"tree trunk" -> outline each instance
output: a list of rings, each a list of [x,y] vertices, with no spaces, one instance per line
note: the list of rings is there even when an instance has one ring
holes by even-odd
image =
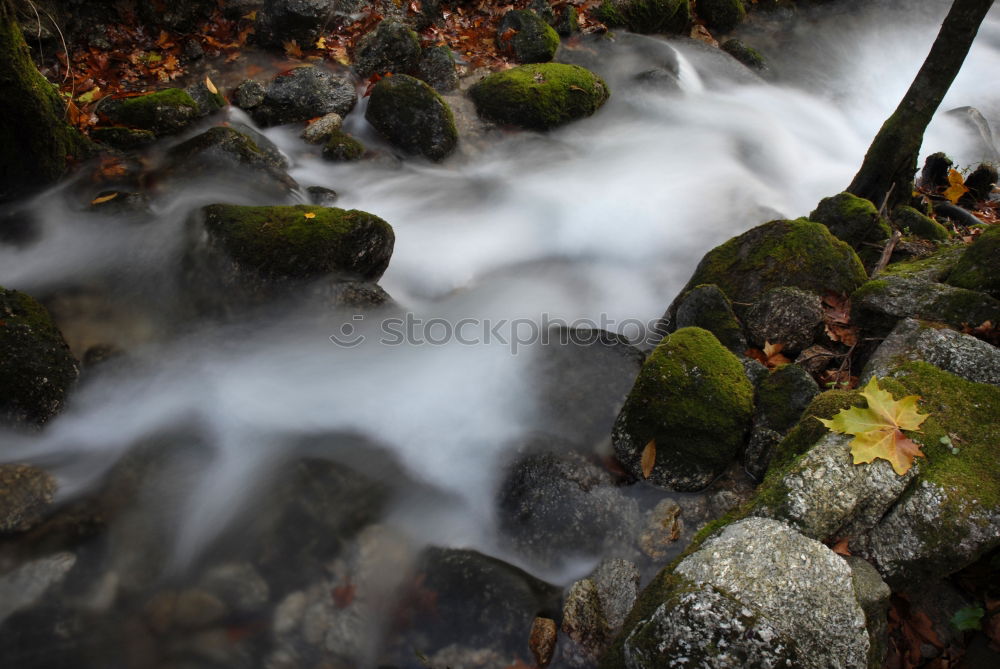
[[[53,183],[65,173],[69,161],[86,153],[87,140],[66,122],[64,105],[55,87],[39,73],[32,60],[8,0],[0,0],[0,113],[0,202],[20,198]]]
[[[895,205],[909,201],[913,187],[913,180],[924,132],[962,65],[980,26],[994,0],[954,0],[926,59],[896,110],[885,122],[870,146],[860,169],[847,189],[852,194],[868,199],[878,206],[889,194],[888,203],[890,212]]]

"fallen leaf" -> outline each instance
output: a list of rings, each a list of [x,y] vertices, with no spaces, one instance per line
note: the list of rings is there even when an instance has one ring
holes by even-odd
[[[719,44],[704,25],[697,24],[692,27],[690,34],[690,37],[708,44],[714,47],[719,47]]]
[[[283,42],[284,53],[290,58],[297,59],[303,59],[303,52],[296,40],[292,40]]]
[[[853,407],[843,410],[830,419],[817,419],[832,431],[855,436],[850,444],[854,464],[869,463],[878,458],[888,460],[897,474],[903,475],[911,468],[915,457],[924,455],[920,450],[920,446],[905,436],[901,429],[917,431],[928,415],[919,413],[916,404],[919,397],[914,395],[895,400],[889,392],[880,388],[874,376],[861,393],[869,402],[866,408]]]
[[[782,353],[783,347],[783,343],[775,343],[765,342],[763,353],[766,360],[765,364],[769,368],[773,369],[782,365],[788,364],[792,361]]]
[[[651,439],[644,447],[641,457],[641,469],[644,479],[648,479],[652,472],[655,466],[656,454],[656,447],[655,440]]]
[[[830,547],[832,551],[840,555],[845,556],[851,556],[852,554],[849,548],[849,543],[850,539],[845,537],[840,540]]]
[[[91,201],[91,205],[95,205],[110,201],[116,198],[120,193],[115,192],[113,193],[95,198]]]
[[[950,169],[948,176],[949,187],[944,192],[944,196],[953,204],[957,204],[963,195],[970,190],[966,187],[961,173],[954,169]]]
[[[316,217],[316,214],[312,212],[307,212],[303,214],[306,219],[312,219]]]
[[[213,94],[218,94],[218,90],[214,84],[208,76],[206,76],[204,82],[207,89]]]

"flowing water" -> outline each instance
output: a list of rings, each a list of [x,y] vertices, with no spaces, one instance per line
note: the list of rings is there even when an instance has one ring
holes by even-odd
[[[397,237],[393,258],[381,284],[413,321],[412,342],[398,345],[373,315],[360,319],[318,307],[315,300],[260,305],[224,317],[194,315],[181,273],[188,217],[200,206],[214,202],[261,203],[259,194],[236,187],[193,185],[165,193],[153,202],[154,218],[139,224],[81,212],[79,187],[56,188],[30,204],[41,230],[30,244],[0,247],[0,284],[46,298],[78,357],[95,344],[112,344],[128,353],[87,375],[64,411],[38,435],[0,434],[2,460],[38,462],[57,475],[65,501],[85,496],[131,448],[161,441],[197,443],[195,462],[164,468],[138,522],[157,526],[163,571],[181,570],[245,517],[271,473],[303,453],[339,459],[395,491],[378,518],[420,544],[471,547],[527,566],[497,538],[494,501],[502,472],[520,444],[545,427],[546,411],[537,401],[537,332],[553,321],[607,329],[641,340],[682,286],[705,250],[767,219],[806,216],[821,198],[837,193],[849,183],[872,136],[906,89],[936,32],[949,2],[909,2],[806,15],[775,33],[747,32],[772,64],[764,80],[694,42],[675,42],[679,88],[635,81],[634,74],[662,63],[662,42],[653,38],[627,39],[594,52],[614,94],[596,116],[547,134],[514,133],[484,137],[441,166],[387,158],[356,164],[323,163],[287,128],[264,131],[291,158],[291,174],[302,186],[323,185],[339,192],[338,207],[365,209],[392,223]],[[1000,63],[1000,18],[994,10],[941,109],[975,106],[996,126],[1000,113],[993,77]],[[941,113],[926,134],[925,153],[944,149],[964,167],[989,154],[960,121]],[[561,584],[593,565],[572,563],[535,572]],[[371,146],[382,146],[363,121],[363,107],[350,116],[346,127]],[[462,319],[469,319],[464,343],[445,336]],[[363,338],[356,346],[337,345],[331,338]],[[585,444],[600,452],[607,443]]]

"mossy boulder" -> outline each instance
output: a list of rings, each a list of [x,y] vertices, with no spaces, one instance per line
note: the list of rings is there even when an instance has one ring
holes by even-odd
[[[365,79],[377,74],[392,73],[396,74],[413,72],[417,68],[421,55],[421,49],[419,37],[416,32],[400,22],[391,20],[382,20],[375,29],[364,36],[359,42],[355,51],[353,67],[358,76]]]
[[[919,238],[935,241],[946,241],[951,236],[948,230],[936,221],[910,206],[901,205],[894,210],[892,216],[893,220],[900,229]]]
[[[79,372],[77,363],[47,310],[36,300],[24,293],[0,287],[0,425],[41,425],[57,413],[62,407],[67,393],[74,384]]]
[[[883,336],[889,333],[902,318],[912,318],[941,322],[959,328],[965,324],[978,325],[986,321],[1000,323],[1000,301],[984,293],[926,281],[920,278],[892,275],[885,275],[866,283],[851,295],[851,320],[872,336]]]
[[[762,349],[768,344],[781,344],[785,355],[791,356],[809,347],[823,330],[823,313],[820,296],[788,285],[769,290],[756,300],[746,313],[745,321],[748,340],[752,345]]]
[[[731,302],[719,288],[713,284],[698,285],[681,297],[672,325],[672,329],[679,329],[687,327],[698,327],[710,331],[727,349],[741,356],[747,349],[747,344],[739,322],[734,314]]]
[[[393,144],[409,153],[422,155],[432,161],[440,161],[453,152],[458,142],[458,135],[453,114],[447,102],[425,82],[405,74],[382,78],[373,88],[365,115],[366,120]]]
[[[733,303],[751,304],[769,290],[786,285],[821,295],[827,291],[849,294],[863,284],[867,276],[856,253],[845,243],[835,238],[824,225],[803,219],[770,221],[731,239],[707,253],[700,262],[681,295],[701,284],[716,284]],[[669,312],[676,312],[676,299]]]
[[[176,133],[188,127],[201,116],[201,110],[198,104],[187,91],[177,88],[170,88],[138,96],[121,98],[104,98],[98,106],[97,113],[113,124],[150,131],[160,136]]]
[[[659,33],[682,33],[686,31],[691,21],[690,0],[604,0],[597,10],[597,18],[611,28],[623,27],[633,32],[642,34]]]
[[[891,234],[891,230],[886,222],[879,217],[877,208],[870,201],[845,192],[821,200],[816,209],[809,214],[809,219],[823,224],[829,228],[833,235],[849,244],[859,252],[866,248],[865,243],[878,243],[889,238]]]
[[[966,249],[964,244],[957,243],[941,244],[938,249],[929,256],[911,260],[903,260],[890,263],[879,275],[883,278],[889,276],[916,279],[928,282],[941,282],[950,273]]]
[[[981,234],[968,248],[948,276],[946,282],[952,286],[985,292],[1000,299],[1000,225],[994,225]]]
[[[156,140],[156,134],[150,130],[120,126],[95,127],[91,132],[91,138],[95,141],[120,150],[127,151],[142,148],[153,144]]]
[[[605,103],[609,96],[609,88],[598,75],[582,67],[555,63],[525,65],[489,75],[470,88],[469,93],[481,117],[498,123],[515,125],[530,129],[545,130],[592,115]]]
[[[334,274],[372,280],[379,278],[387,267],[394,244],[394,234],[389,224],[376,216],[362,211],[304,205],[288,206],[245,206],[218,204],[203,208],[205,228],[212,242],[217,243],[238,268],[272,279],[305,278]]]
[[[729,465],[742,445],[753,412],[753,388],[747,379],[740,361],[709,332],[700,328],[690,327],[679,330],[663,340],[645,362],[614,427],[612,439],[616,454],[626,470],[636,477],[642,477],[641,457],[648,443],[654,440],[656,452],[655,463],[649,481],[661,487],[682,491],[692,491],[704,488]]]
[[[753,428],[744,456],[744,467],[755,479],[762,479],[769,466],[774,450],[782,439],[799,421],[803,413],[820,390],[812,376],[797,364],[787,364],[765,377],[757,387]]]
[[[534,12],[529,10],[511,10],[506,13],[500,22],[497,31],[497,43],[501,50],[513,56],[516,61],[522,63],[544,63],[552,60],[560,44],[559,36],[553,28]]]
[[[721,49],[730,55],[745,66],[755,71],[762,72],[767,70],[767,64],[765,59],[761,53],[755,49],[736,39],[729,39],[721,44]]]
[[[705,21],[706,26],[711,30],[725,33],[732,30],[746,19],[746,9],[742,0],[698,0],[696,5],[698,16]]]
[[[445,45],[424,48],[421,53],[421,57],[416,70],[416,76],[430,85],[438,92],[449,92],[459,87],[459,79],[456,68],[456,62],[451,50]]]
[[[323,148],[322,155],[324,159],[336,162],[358,161],[364,154],[366,149],[360,141],[344,132],[338,130],[331,133]]]
[[[327,0],[269,0],[264,2],[257,13],[255,24],[255,37],[262,44],[280,49],[285,42],[294,40],[302,49],[314,43],[323,28],[328,25],[331,17],[331,3]]]

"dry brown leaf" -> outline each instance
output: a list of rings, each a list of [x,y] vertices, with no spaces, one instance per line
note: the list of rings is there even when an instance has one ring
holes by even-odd
[[[296,40],[292,40],[283,42],[284,53],[290,58],[297,59],[303,59],[303,52]]]
[[[644,448],[641,457],[641,469],[643,476],[643,478],[648,479],[652,473],[655,466],[656,456],[656,448],[655,439],[651,439]]]
[[[94,198],[91,202],[91,205],[95,205],[110,201],[114,199],[119,195],[115,192],[110,194]]]
[[[216,95],[219,93],[217,88],[208,76],[206,76],[204,82],[206,87],[211,93]]]
[[[830,547],[831,550],[836,553],[843,556],[851,556],[852,554],[849,548],[849,543],[850,539],[845,537],[841,539]]]

